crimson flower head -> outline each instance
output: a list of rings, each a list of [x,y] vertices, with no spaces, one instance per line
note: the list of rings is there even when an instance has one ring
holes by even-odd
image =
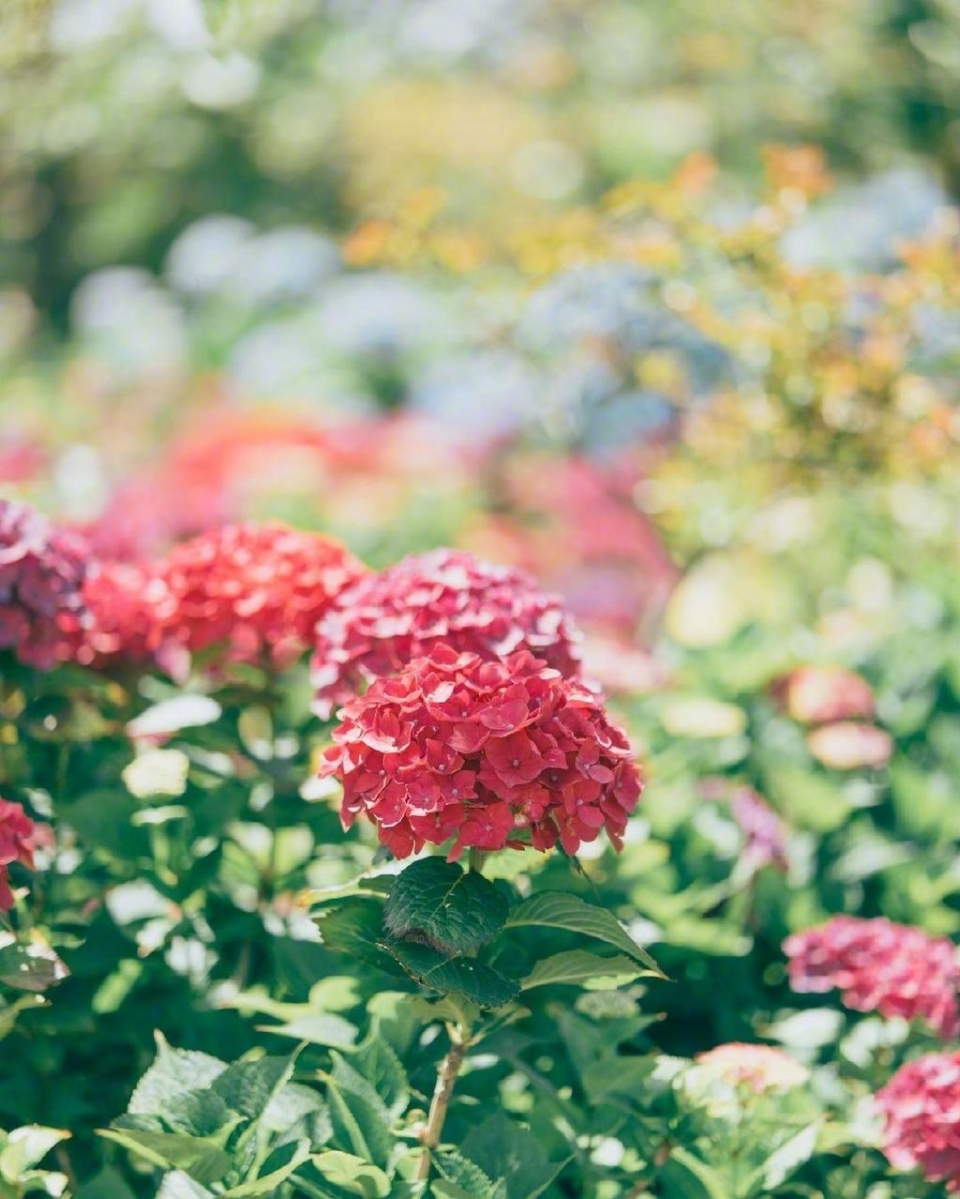
[[[484,563],[468,553],[443,549],[407,558],[380,573],[367,575],[342,593],[318,626],[313,675],[318,694],[314,710],[327,719],[336,705],[352,697],[364,682],[396,673],[416,658],[425,657],[440,643],[493,661],[525,649],[566,677],[579,675],[578,633],[557,597],[542,592],[530,576],[514,568]]]
[[[85,579],[82,593],[88,616],[87,624],[76,626],[65,638],[69,658],[83,665],[101,668],[115,661],[143,664],[159,656],[164,643],[165,626],[175,613],[175,602],[168,586],[156,571],[135,564],[107,562],[99,564]]]
[[[617,849],[643,786],[624,733],[609,722],[596,694],[522,650],[497,663],[441,645],[391,678],[377,679],[363,697],[354,699],[339,712],[342,721],[321,766],[321,776],[337,776],[343,783],[342,821],[347,828],[363,813],[376,824],[380,840],[398,858],[405,858],[428,843],[440,845],[452,839],[451,860],[468,848],[491,850],[530,844],[543,852],[558,843],[570,854],[605,828]]]
[[[51,669],[62,656],[62,621],[79,626],[86,618],[82,587],[87,568],[88,550],[83,538],[52,525],[45,517],[26,505],[0,499],[0,649],[12,648],[22,662],[40,669]]]
[[[9,866],[14,863],[19,863],[29,869],[34,869],[33,857],[35,826],[20,805],[0,798],[0,911],[8,911],[13,905],[13,896],[9,884]]]
[[[894,1167],[905,1170],[920,1169],[928,1182],[946,1182],[947,1192],[960,1192],[960,1050],[949,1053],[927,1054],[902,1066],[876,1096],[876,1102],[885,1122],[884,1153]]]
[[[867,919],[838,915],[822,926],[790,936],[785,943],[791,987],[798,992],[823,993],[837,987],[841,992],[844,1005],[859,1012],[879,1012],[882,1016],[924,1021],[944,1037],[953,1037],[960,1033],[960,1011],[957,998],[960,987],[960,961],[953,943],[944,938],[932,938],[919,929],[894,923],[884,918]]]
[[[280,663],[290,661],[312,643],[314,627],[340,589],[360,576],[364,568],[339,542],[323,535],[295,530],[274,522],[262,525],[248,524],[228,526],[196,537],[174,548],[159,567],[158,576],[171,595],[172,611],[163,633],[194,653],[220,643],[227,645],[230,657],[253,662],[267,654]]]

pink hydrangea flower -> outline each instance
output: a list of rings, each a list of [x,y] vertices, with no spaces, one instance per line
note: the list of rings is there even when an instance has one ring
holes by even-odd
[[[282,663],[293,659],[313,642],[313,629],[336,595],[366,569],[339,542],[320,534],[299,531],[277,524],[227,526],[176,546],[158,568],[158,576],[172,598],[172,613],[164,627],[164,635],[195,653],[222,643],[232,658],[255,662],[265,654]]]
[[[342,721],[321,766],[321,776],[337,776],[343,783],[342,821],[347,828],[362,814],[375,823],[381,841],[400,859],[429,844],[452,842],[451,859],[469,848],[492,850],[529,843],[542,852],[559,843],[570,854],[605,830],[619,850],[629,814],[638,800],[643,785],[624,733],[609,722],[596,695],[523,650],[497,663],[440,644],[428,658],[414,660],[395,677],[376,680],[364,696],[351,701],[340,713]]]
[[[877,1105],[885,1121],[884,1152],[893,1166],[903,1170],[920,1169],[928,1182],[945,1182],[947,1191],[960,1192],[960,1050],[948,1053],[928,1054],[902,1066],[876,1096]]]
[[[846,721],[818,727],[807,736],[807,747],[812,755],[825,766],[836,770],[879,769],[889,762],[893,749],[893,742],[889,733],[872,725]]]
[[[42,670],[50,669],[64,656],[63,625],[79,627],[87,618],[82,592],[89,554],[85,541],[75,534],[57,528],[38,512],[23,504],[0,500],[0,649],[12,649],[22,662]]]
[[[176,601],[165,581],[155,570],[133,564],[101,563],[85,578],[83,596],[88,614],[88,623],[73,629],[65,638],[69,658],[83,665],[101,668],[115,661],[143,664],[153,659],[162,658],[165,645],[165,629],[176,613]]]
[[[758,1094],[773,1090],[786,1090],[803,1084],[811,1078],[809,1070],[780,1049],[765,1045],[733,1042],[720,1045],[697,1056],[695,1062],[731,1086],[746,1086]]]
[[[364,682],[396,673],[414,659],[428,655],[440,643],[493,660],[526,649],[567,677],[579,674],[578,634],[558,599],[541,591],[530,577],[516,569],[484,563],[469,554],[444,549],[405,559],[381,573],[367,575],[342,593],[318,626],[312,676],[318,693],[315,710],[326,719],[336,705],[357,692]]]
[[[774,693],[781,699],[788,714],[797,721],[809,724],[823,724],[841,721],[873,719],[877,710],[872,687],[862,676],[840,667],[811,665],[798,668],[774,684]]]
[[[13,905],[14,899],[9,883],[9,865],[18,863],[32,870],[34,866],[33,853],[35,846],[36,827],[20,805],[0,798],[0,911],[8,911]]]
[[[859,1012],[879,1012],[882,1016],[924,1021],[944,1037],[953,1037],[960,1033],[958,994],[960,987],[960,962],[955,946],[945,938],[932,938],[919,929],[895,923],[883,918],[867,919],[839,915],[821,926],[790,936],[784,944],[791,986],[796,992],[823,993],[839,988],[844,1005]]]

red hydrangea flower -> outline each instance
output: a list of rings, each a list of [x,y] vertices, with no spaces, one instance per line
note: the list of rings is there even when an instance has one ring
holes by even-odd
[[[342,821],[347,828],[363,813],[377,825],[380,841],[401,859],[429,844],[455,840],[449,857],[456,858],[468,847],[492,850],[529,843],[542,852],[559,843],[570,854],[604,828],[619,850],[627,820],[640,795],[642,783],[624,733],[609,722],[596,694],[522,650],[497,663],[441,645],[427,658],[415,660],[396,677],[376,680],[365,695],[347,704],[321,767],[321,776],[337,776],[343,783]]]
[[[885,1121],[884,1153],[894,1167],[905,1170],[920,1169],[928,1182],[946,1182],[948,1192],[960,1192],[960,1051],[925,1055],[901,1067],[877,1094],[876,1101]]]
[[[101,563],[85,578],[83,596],[88,614],[88,624],[75,626],[65,636],[70,658],[83,665],[101,668],[116,659],[132,663],[144,663],[163,656],[165,626],[173,617],[176,610],[175,600],[166,583],[154,570],[131,564]]]
[[[814,724],[853,720],[872,720],[876,711],[875,697],[870,684],[858,674],[837,666],[804,666],[793,671],[774,685],[774,694],[778,696],[791,717],[801,723]]]
[[[697,1056],[695,1062],[732,1087],[746,1086],[759,1095],[770,1090],[786,1090],[803,1084],[809,1080],[811,1071],[780,1049],[766,1045],[734,1042],[720,1045]]]
[[[312,643],[314,627],[336,594],[361,575],[365,569],[339,542],[320,534],[295,530],[279,524],[229,526],[199,536],[174,548],[159,568],[159,576],[173,597],[174,610],[164,633],[194,653],[220,643],[228,644],[230,657],[253,662],[267,652],[277,661],[290,661]]]
[[[20,805],[0,798],[0,911],[8,911],[13,905],[14,900],[9,884],[9,865],[19,863],[29,869],[34,869],[33,853],[36,828]]]
[[[0,499],[0,649],[12,648],[20,660],[39,669],[51,669],[64,654],[60,621],[65,618],[76,625],[86,618],[82,587],[87,567],[88,549],[84,540],[77,535],[55,527],[44,517],[26,505]]]
[[[414,659],[429,655],[435,646],[445,644],[460,652],[471,652],[487,660],[498,660],[525,649],[567,677],[579,674],[578,634],[557,597],[543,593],[530,576],[513,568],[485,563],[466,553],[443,549],[407,558],[380,573],[368,575],[343,592],[318,626],[313,678],[318,691],[316,711],[326,719],[337,703],[347,700],[366,681],[396,673]]]
[[[789,975],[792,988],[797,992],[823,993],[835,988],[840,989],[844,1005],[859,1012],[879,1012],[882,1016],[924,1020],[945,1038],[960,1034],[960,1011],[957,998],[960,987],[960,963],[955,946],[946,938],[933,938],[914,927],[897,924],[884,918],[868,919],[839,915],[822,926],[789,936],[783,947],[789,959]]]

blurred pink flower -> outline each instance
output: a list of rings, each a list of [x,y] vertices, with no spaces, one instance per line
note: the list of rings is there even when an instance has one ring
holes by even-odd
[[[26,505],[0,499],[0,649],[12,649],[22,662],[44,670],[52,668],[64,655],[63,628],[78,628],[88,619],[81,589],[88,567],[89,551],[83,539],[73,533],[57,528],[42,515]]]
[[[343,588],[358,579],[366,569],[338,542],[321,534],[304,532],[273,523],[227,526],[176,546],[158,568],[158,577],[172,598],[163,601],[172,611],[163,628],[164,636],[195,653],[220,643],[233,658],[253,662],[267,652],[280,663],[291,660],[312,643],[315,624]]]
[[[9,884],[9,865],[18,863],[32,870],[34,866],[33,856],[36,840],[36,827],[20,805],[0,798],[0,911],[8,911],[13,905],[13,896]]]
[[[960,1033],[958,994],[960,987],[960,960],[955,946],[946,938],[932,938],[916,927],[897,924],[883,918],[868,919],[838,915],[822,926],[789,936],[784,944],[791,986],[796,992],[823,993],[839,988],[844,1005],[857,1011],[926,1022],[943,1037],[953,1037]]]
[[[789,715],[800,723],[823,724],[841,721],[873,719],[876,709],[875,698],[870,684],[859,675],[840,667],[832,666],[804,666],[793,671],[774,685],[774,693],[780,697]]]
[[[745,1085],[758,1094],[773,1090],[786,1090],[803,1084],[809,1080],[811,1071],[780,1049],[765,1045],[733,1042],[720,1045],[697,1056],[694,1061],[733,1087]]]
[[[884,1151],[891,1164],[902,1170],[920,1169],[928,1182],[946,1182],[948,1192],[960,1192],[960,1051],[925,1055],[902,1066],[876,1096],[877,1105],[885,1120]]]
[[[893,749],[893,742],[889,733],[873,725],[845,721],[839,723],[823,725],[808,734],[806,742],[809,752],[825,766],[836,770],[879,769],[889,762]]]

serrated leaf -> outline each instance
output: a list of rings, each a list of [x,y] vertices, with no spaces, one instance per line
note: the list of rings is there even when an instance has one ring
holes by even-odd
[[[666,978],[651,956],[633,940],[612,913],[582,900],[578,897],[555,891],[545,891],[532,896],[512,911],[506,922],[506,928],[518,928],[535,926],[559,929],[579,933],[610,944],[642,965],[646,973],[661,978]]]
[[[444,1176],[442,1181],[452,1185],[455,1189],[438,1190],[438,1183],[433,1184],[433,1192],[448,1196],[459,1193],[468,1195],[473,1199],[507,1199],[506,1184],[502,1181],[495,1181],[488,1177],[478,1165],[456,1152],[434,1154],[434,1161],[437,1168]]]
[[[384,924],[389,933],[397,939],[424,942],[448,955],[473,953],[489,943],[505,924],[509,904],[500,889],[476,872],[466,872],[458,865],[436,857],[415,861],[397,877],[384,907]]]
[[[156,1034],[158,1052],[155,1061],[140,1080],[131,1098],[128,1108],[129,1114],[162,1116],[176,1108],[181,1099],[191,1092],[205,1090],[227,1069],[227,1064],[202,1052],[173,1049],[160,1033]]]
[[[535,1134],[522,1128],[502,1112],[495,1112],[469,1133],[462,1147],[463,1156],[480,1167],[489,1179],[505,1184],[505,1199],[534,1199],[544,1192],[563,1167],[564,1163],[550,1162]]]
[[[210,1089],[233,1111],[251,1121],[257,1121],[266,1110],[270,1102],[292,1076],[296,1055],[289,1057],[265,1057],[252,1061],[240,1061],[232,1064],[215,1078]]]
[[[444,957],[442,953],[430,946],[407,942],[388,942],[383,945],[417,981],[428,987],[446,994],[460,995],[483,1008],[498,1007],[516,998],[520,992],[519,984],[514,980],[473,959]]]
[[[573,950],[555,954],[538,962],[531,973],[521,981],[521,990],[528,990],[539,986],[557,984],[604,984],[612,988],[631,982],[646,972],[633,959],[621,954],[606,957],[583,950]]]
[[[333,1072],[328,1076],[327,1095],[336,1140],[355,1154],[383,1169],[387,1167],[393,1149],[393,1139],[390,1132],[391,1121],[388,1111],[371,1086],[348,1065],[338,1053],[332,1053],[334,1063]]]
[[[391,1046],[380,1036],[372,1033],[350,1057],[350,1062],[356,1070],[369,1084],[384,1104],[392,1120],[397,1120],[407,1108],[410,1098],[410,1086],[406,1071]]]

